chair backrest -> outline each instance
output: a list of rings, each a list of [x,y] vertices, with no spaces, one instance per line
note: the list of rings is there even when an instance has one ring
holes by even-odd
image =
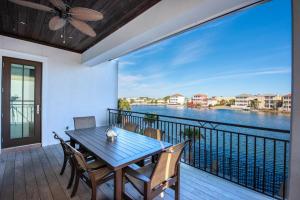
[[[158,140],[161,140],[162,136],[162,134],[161,130],[150,127],[146,128],[144,131],[144,135]]]
[[[179,161],[185,146],[189,141],[189,140],[182,143],[180,143],[169,148],[162,152],[151,176],[151,181],[150,186],[152,189],[160,184],[177,175],[177,169]]]
[[[53,133],[55,139],[59,140],[62,148],[65,154],[71,154],[70,149],[65,145],[67,145],[65,141],[55,132],[53,130],[52,134]]]
[[[125,124],[123,128],[128,131],[135,132],[137,132],[138,128],[138,125],[133,123],[128,122],[126,123]]]
[[[74,159],[75,159],[75,161],[79,168],[85,171],[88,171],[89,169],[85,159],[81,152],[80,152],[70,145],[68,144],[66,144],[71,151]]]
[[[95,116],[88,116],[84,117],[75,117],[73,118],[74,122],[74,126],[75,130],[80,129],[90,128],[94,128],[96,127],[96,123]]]

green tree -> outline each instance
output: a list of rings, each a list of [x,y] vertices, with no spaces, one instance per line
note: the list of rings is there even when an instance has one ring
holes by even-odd
[[[158,115],[157,117],[156,113],[146,113],[144,116],[144,121],[150,126],[155,122],[158,120]]]
[[[219,104],[221,105],[225,105],[226,104],[226,100],[222,99]]]
[[[258,109],[260,101],[259,103],[258,99],[254,99],[250,101],[250,107],[253,109]]]
[[[229,102],[230,105],[234,105],[235,103],[235,99],[230,99]]]
[[[130,103],[125,99],[119,99],[118,102],[118,109],[124,111],[122,110],[130,111],[131,110]]]
[[[166,102],[164,103],[167,103],[169,101],[170,97],[171,96],[167,96],[162,99]]]

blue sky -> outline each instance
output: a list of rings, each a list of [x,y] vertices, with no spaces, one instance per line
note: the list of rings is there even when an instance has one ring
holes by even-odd
[[[235,13],[208,23],[192,30],[119,58],[119,97],[136,97],[141,96],[162,97],[176,93],[180,93],[188,97],[198,93],[204,93],[210,96],[233,96],[243,93],[261,94],[268,93],[287,94],[291,89],[291,9],[290,0],[273,0],[273,1]]]

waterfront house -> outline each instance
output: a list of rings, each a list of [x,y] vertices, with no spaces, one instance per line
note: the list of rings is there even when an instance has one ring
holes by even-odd
[[[191,98],[191,102],[195,105],[202,107],[207,107],[208,105],[208,96],[205,94],[196,94]]]
[[[282,109],[283,111],[290,112],[292,107],[292,95],[290,94],[286,94],[288,95],[284,95],[282,98],[283,100]]]
[[[214,106],[218,104],[218,100],[214,97],[210,98],[208,98],[207,101],[207,106]]]
[[[255,96],[250,94],[241,94],[235,97],[235,104],[231,107],[235,108],[240,109],[250,109],[251,102],[254,98],[255,100]]]
[[[260,96],[264,97],[263,98],[262,103],[263,101],[264,105],[263,107],[264,109],[273,110],[280,108],[282,105],[282,97],[280,95],[274,94],[265,94]]]
[[[188,119],[176,116],[163,116],[117,111],[118,99],[118,84],[119,80],[134,81],[143,77],[118,77],[119,57],[197,26],[202,26],[210,21],[266,3],[273,2],[268,0],[184,0],[105,0],[101,1],[63,0],[0,0],[0,37],[1,87],[0,200],[37,199],[72,199],[76,200],[95,199],[112,199],[121,200],[125,196],[132,199],[151,198],[146,195],[160,194],[160,190],[172,185],[160,195],[159,199],[176,199],[238,200],[242,199],[271,200],[278,199],[298,200],[300,195],[300,60],[300,0],[292,0],[292,10],[293,38],[291,42],[292,54],[292,82],[291,111],[291,126],[289,131],[263,127],[251,127],[230,122],[222,123],[205,119]],[[167,158],[172,158],[179,152],[167,147],[187,140],[191,141],[184,149],[179,165],[174,166]],[[158,164],[164,173],[155,180],[157,184],[149,190],[149,185],[153,185],[153,177],[143,173],[144,168],[139,167],[151,162],[148,169]],[[155,133],[161,137],[161,141],[133,132],[139,132],[151,126],[157,129]],[[239,95],[236,101],[236,107],[248,108],[252,95]],[[120,135],[113,141],[104,134],[109,125],[118,127]],[[108,182],[97,187],[96,193],[89,188],[94,186],[96,181],[88,181],[86,175],[90,175],[100,183],[104,177]],[[88,124],[90,128],[81,128],[74,130],[78,125],[73,118],[79,116],[93,116],[84,118],[82,125]],[[169,99],[172,104],[183,104],[185,98],[181,95],[177,94]],[[129,173],[136,172],[133,176],[137,179],[134,185]],[[75,143],[79,143],[81,152],[74,150]],[[158,75],[159,71],[149,70],[149,75]],[[13,85],[22,85],[22,89],[14,91]],[[61,137],[53,137],[52,131],[56,131]],[[245,52],[257,50],[244,47]],[[275,132],[280,138],[269,137]],[[63,152],[63,147],[68,147],[70,151]],[[20,128],[11,128],[18,122]],[[75,7],[83,7],[88,9],[71,9]],[[66,142],[72,146],[59,145]],[[147,98],[138,98],[144,103]],[[161,159],[157,159],[157,154],[162,155]],[[127,182],[122,180],[125,173]],[[239,45],[243,50],[243,42]],[[91,159],[87,165],[86,159]],[[83,170],[90,172],[82,174]]]
[[[185,101],[186,100],[184,96],[180,94],[174,94],[170,96],[168,104],[171,105],[184,105]]]

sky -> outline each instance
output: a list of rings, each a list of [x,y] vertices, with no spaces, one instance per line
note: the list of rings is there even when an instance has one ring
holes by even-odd
[[[290,93],[291,89],[291,7],[290,0],[273,0],[273,1],[244,10],[210,22],[191,30],[118,58],[119,62],[119,84],[118,89],[119,97],[136,97],[145,96],[158,98],[178,93],[190,98],[193,94],[202,93],[212,96],[235,96],[242,93],[259,94],[269,93],[284,94]]]

